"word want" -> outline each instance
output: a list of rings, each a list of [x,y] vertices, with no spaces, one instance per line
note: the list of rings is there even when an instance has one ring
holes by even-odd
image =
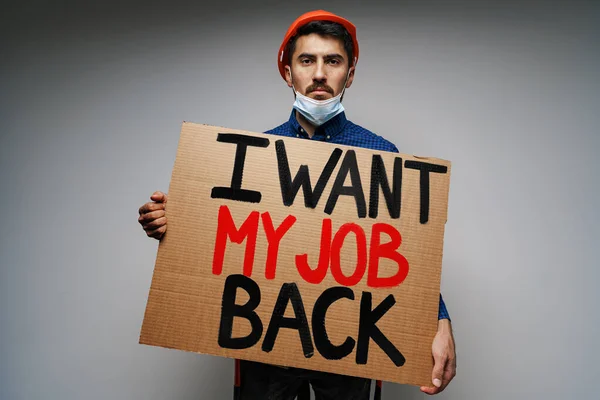
[[[372,225],[370,241],[368,248],[366,235],[362,227],[354,223],[345,223],[333,234],[331,219],[324,219],[322,224],[318,265],[313,269],[308,263],[308,254],[295,255],[295,265],[301,277],[308,283],[321,284],[329,268],[337,283],[344,286],[353,286],[359,283],[367,272],[367,286],[375,288],[394,287],[403,282],[409,272],[409,265],[405,257],[396,251],[403,241],[397,229],[387,223],[376,223]],[[252,211],[238,229],[228,207],[223,205],[219,210],[212,269],[213,275],[221,275],[228,239],[240,245],[246,239],[243,267],[243,276],[252,277],[258,232],[259,218],[262,219],[265,235],[268,242],[265,272],[265,279],[275,279],[280,241],[296,222],[296,217],[288,215],[278,227],[274,226],[269,211],[261,214],[257,211]],[[355,236],[357,251],[357,262],[351,275],[345,275],[341,267],[341,249],[347,237],[351,233]],[[398,267],[397,273],[387,277],[379,277],[379,261],[383,257],[395,262]],[[390,242],[382,243],[381,239],[383,233],[390,238]]]
[[[429,213],[430,173],[447,173],[447,166],[411,160],[404,161],[398,156],[394,161],[392,183],[391,189],[382,156],[374,153],[371,166],[368,216],[375,219],[378,215],[380,187],[383,193],[390,217],[394,219],[400,218],[401,206],[402,175],[403,167],[420,171],[420,224],[428,223]],[[293,204],[299,189],[303,188],[305,208],[316,208],[327,184],[344,152],[339,147],[333,150],[314,187],[312,187],[308,165],[301,165],[293,180],[291,174],[284,140],[276,140],[275,144],[282,199],[284,205],[289,207]],[[242,188],[242,179],[248,146],[263,148],[270,146],[270,139],[261,137],[236,134],[218,133],[217,142],[236,144],[236,152],[230,187],[213,187],[210,197],[254,203],[260,203],[262,196],[261,192]],[[325,205],[324,212],[331,215],[340,196],[352,196],[356,204],[358,218],[366,218],[367,214],[366,201],[355,151],[346,150],[328,199]],[[349,175],[351,184],[348,186],[343,185]]]

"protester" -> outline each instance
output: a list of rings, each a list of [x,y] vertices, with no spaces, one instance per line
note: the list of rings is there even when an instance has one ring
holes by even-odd
[[[359,52],[355,26],[346,19],[325,11],[320,10],[305,13],[293,22],[286,33],[277,56],[279,72],[293,92],[295,100],[289,120],[265,133],[314,140],[384,151],[399,152],[395,145],[366,129],[347,120],[342,101],[345,92],[353,83]],[[239,364],[241,375],[239,398],[243,400],[294,400],[307,382],[312,386],[317,400],[368,400],[372,380],[368,379],[294,368],[287,368],[242,360]],[[420,387],[426,394],[435,394],[443,391],[455,375],[456,361],[451,324],[443,299],[440,294],[438,331],[432,343],[432,354],[434,361],[432,376],[433,387]],[[139,221],[148,236],[161,240],[167,229],[165,210],[167,203],[167,194],[155,191],[150,201],[139,208]]]

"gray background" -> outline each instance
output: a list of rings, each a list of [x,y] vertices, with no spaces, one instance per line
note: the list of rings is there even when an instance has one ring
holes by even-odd
[[[155,189],[167,190],[182,120],[260,131],[267,130],[287,119],[294,98],[276,70],[276,52],[287,26],[302,12],[322,7],[347,17],[358,26],[361,55],[354,84],[344,97],[348,118],[392,140],[402,152],[444,158],[453,162],[442,288],[455,328],[459,374],[439,399],[595,399],[599,367],[598,259],[600,164],[595,156],[600,148],[599,6],[597,2],[510,2],[498,0],[465,2],[433,1],[396,2],[259,2],[225,1],[210,5],[197,2],[75,2],[25,1],[2,5],[0,75],[0,164],[2,224],[0,264],[0,399],[230,399],[233,361],[137,344],[158,242],[146,238],[136,220],[138,208]],[[385,383],[384,399],[419,399],[427,397],[414,388]]]

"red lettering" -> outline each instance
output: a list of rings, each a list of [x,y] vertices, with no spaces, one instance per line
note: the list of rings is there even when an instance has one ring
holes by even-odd
[[[364,230],[358,225],[354,223],[346,223],[340,227],[333,240],[331,247],[331,271],[333,278],[341,285],[348,286],[354,286],[363,278],[367,264],[367,249],[366,236]],[[342,246],[346,237],[350,232],[354,233],[356,237],[357,247],[357,259],[354,273],[350,276],[345,276],[341,269],[340,256]]]
[[[259,215],[259,211],[253,211],[243,223],[239,230],[236,227],[229,209],[226,205],[220,206],[218,217],[218,223],[213,260],[213,274],[218,275],[222,273],[224,257],[227,243],[227,238],[231,239],[232,242],[240,244],[247,238],[244,258],[243,273],[246,277],[251,277],[253,266],[257,237]]]
[[[367,281],[367,285],[374,288],[391,287],[397,286],[404,281],[408,273],[409,267],[408,263],[405,257],[396,251],[402,242],[401,233],[391,225],[383,223],[375,223],[372,228],[372,233],[370,247],[369,264],[369,268]],[[398,266],[398,271],[395,275],[388,277],[378,277],[379,267],[379,258],[387,258],[396,262]],[[389,243],[380,244],[381,237],[381,233],[385,233],[392,239]]]
[[[394,287],[399,285],[408,277],[409,265],[405,257],[397,251],[403,241],[400,232],[391,225],[384,223],[376,223],[372,225],[370,246],[367,250],[367,240],[365,232],[362,227],[354,223],[343,224],[333,236],[331,219],[325,218],[322,222],[319,256],[317,265],[313,270],[308,262],[308,254],[295,255],[295,264],[299,274],[307,283],[318,284],[324,280],[330,265],[332,276],[339,285],[349,287],[357,285],[363,278],[368,267],[367,286],[374,288]],[[222,273],[226,248],[228,240],[238,244],[246,241],[243,265],[243,275],[247,277],[252,276],[258,232],[259,218],[262,220],[268,245],[265,267],[265,278],[271,280],[275,279],[278,259],[278,254],[281,241],[298,219],[290,214],[276,228],[269,212],[260,213],[253,210],[238,229],[228,207],[224,205],[219,208],[218,221],[212,267],[213,274],[218,275]],[[356,262],[353,272],[349,275],[344,274],[341,264],[341,253],[346,237],[352,232],[356,239]],[[397,272],[391,276],[379,277],[379,262],[382,257],[394,261],[398,267]],[[382,233],[390,237],[390,242],[381,243]]]
[[[277,229],[274,229],[272,219],[269,213],[266,212],[261,215],[266,235],[268,241],[267,260],[266,258],[265,275],[266,279],[274,279],[275,277],[279,245],[282,238],[296,221],[296,216],[288,215]]]
[[[308,254],[296,255],[295,260],[296,266],[299,273],[306,282],[316,284],[322,282],[327,272],[329,266],[332,229],[332,223],[331,219],[324,219],[322,225],[322,229],[319,260],[317,268],[313,270],[308,264]]]

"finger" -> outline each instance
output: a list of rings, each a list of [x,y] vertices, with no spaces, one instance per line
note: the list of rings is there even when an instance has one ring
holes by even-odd
[[[445,389],[454,377],[455,375],[455,362],[453,362],[450,358],[446,364],[443,374],[441,386],[437,388],[437,390],[435,394],[439,393],[445,390]]]
[[[150,212],[160,210],[164,210],[165,208],[165,203],[149,202],[141,206],[138,211],[140,215]]]
[[[148,231],[157,229],[166,225],[167,221],[166,217],[162,217],[155,219],[144,224],[143,225],[144,230]]]
[[[439,393],[440,389],[436,387],[433,387],[421,386],[420,389],[423,393],[425,393],[429,395],[434,395],[438,393]]]
[[[151,195],[150,199],[156,202],[163,203],[165,203],[167,200],[167,195],[164,193],[160,191],[156,191]]]
[[[432,381],[434,386],[438,388],[442,386],[442,381],[443,375],[447,361],[447,357],[439,355],[434,355],[435,362],[432,373]]]
[[[432,372],[432,381],[434,385],[433,387],[423,386],[419,389],[423,392],[429,395],[435,395],[441,391],[440,387],[442,386],[442,378],[446,362],[446,358],[441,355],[437,354],[433,354],[434,362],[434,366]]]
[[[157,239],[161,239],[164,234],[165,234],[166,230],[166,225],[163,226],[154,230],[148,231],[146,231],[147,236],[150,237]]]
[[[443,383],[440,391],[444,390],[456,375],[456,364],[455,360],[450,359],[446,365],[446,367],[444,371],[443,379]]]
[[[154,211],[148,212],[143,214],[138,217],[138,221],[143,225],[149,222],[151,222],[159,218],[165,217],[166,213],[165,214],[165,210],[156,210],[158,211]]]

